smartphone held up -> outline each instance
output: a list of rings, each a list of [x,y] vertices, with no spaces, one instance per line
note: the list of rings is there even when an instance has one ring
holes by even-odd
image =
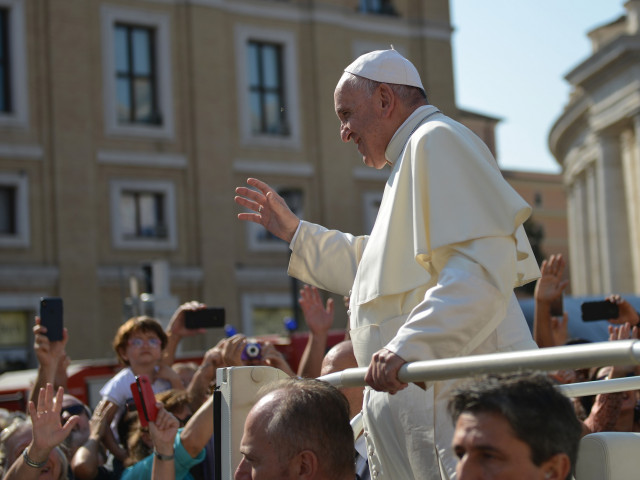
[[[130,387],[139,417],[141,427],[145,428],[148,426],[148,422],[154,422],[156,419],[158,411],[155,402],[155,395],[153,391],[149,377],[146,375],[135,376],[136,382],[130,384]]]
[[[225,324],[225,308],[208,307],[196,310],[185,310],[185,325],[187,329],[214,328],[222,328]]]
[[[618,318],[619,314],[619,308],[617,304],[606,300],[601,301],[596,301],[584,302],[581,304],[582,320],[585,321],[593,321],[606,320]]]
[[[41,325],[47,328],[46,335],[50,341],[61,341],[63,338],[63,303],[61,298],[57,297],[41,297],[40,301],[39,316]]]

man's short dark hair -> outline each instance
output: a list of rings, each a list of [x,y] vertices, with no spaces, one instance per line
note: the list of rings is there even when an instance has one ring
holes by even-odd
[[[338,476],[351,475],[355,476],[353,431],[350,426],[349,405],[345,396],[337,389],[326,382],[307,378],[291,378],[268,384],[259,391],[260,398],[272,393],[277,396],[266,430],[267,436],[277,440],[281,461],[287,461],[303,450],[312,450],[319,459],[321,468],[328,473]]]
[[[523,374],[487,375],[470,384],[455,391],[449,402],[449,411],[455,424],[462,413],[492,413],[502,415],[508,422],[516,437],[528,445],[531,451],[531,459],[534,465],[538,466],[556,454],[563,453],[567,454],[571,462],[571,473],[567,478],[574,474],[578,448],[582,431],[581,424],[569,399],[561,393],[547,375],[540,373],[525,373]]]

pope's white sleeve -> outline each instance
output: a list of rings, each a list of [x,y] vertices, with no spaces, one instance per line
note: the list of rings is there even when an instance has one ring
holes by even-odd
[[[471,353],[495,330],[505,317],[507,309],[513,290],[513,282],[516,260],[508,252],[513,250],[513,240],[505,238],[486,238],[472,241],[465,244],[451,246],[434,253],[434,265],[440,264],[437,284],[426,291],[424,298],[413,310],[394,338],[385,347],[410,362],[415,361],[461,356]],[[490,257],[491,263],[485,266],[485,262]],[[503,255],[494,255],[502,249]]]
[[[304,282],[341,295],[349,295],[354,282],[358,264],[362,255],[368,237],[364,236],[358,237],[334,230],[329,230],[317,224],[301,221],[295,239],[291,246],[292,251],[288,270],[288,274]]]

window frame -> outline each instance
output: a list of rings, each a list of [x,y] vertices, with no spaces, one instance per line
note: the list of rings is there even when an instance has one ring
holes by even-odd
[[[175,135],[172,88],[170,33],[170,15],[151,11],[136,10],[116,7],[111,5],[102,5],[101,10],[102,35],[103,79],[104,127],[106,136],[132,136],[173,139]],[[156,110],[161,119],[160,124],[128,123],[122,123],[118,120],[117,107],[115,47],[115,29],[119,25],[153,29],[155,41],[152,57],[155,61]]]
[[[280,293],[270,292],[268,293],[245,293],[241,295],[241,299],[242,333],[248,336],[254,335],[253,312],[255,308],[275,308],[292,309],[292,295],[289,293]]]
[[[10,63],[8,77],[10,85],[10,91],[11,111],[0,111],[0,126],[7,126],[23,128],[28,128],[28,96],[26,38],[24,8],[24,0],[0,0],[0,8],[7,10],[7,24],[8,32],[7,36],[9,63]]]
[[[260,128],[258,132],[252,129],[253,135],[284,136],[288,136],[290,129],[287,113],[286,97],[285,95],[286,87],[283,72],[283,48],[282,44],[253,39],[248,39],[248,48],[256,47],[257,51],[258,69],[257,75],[258,79],[258,85],[249,83],[249,109],[251,114],[252,97],[257,94],[260,100]],[[267,114],[268,107],[266,97],[270,94],[275,93],[282,104],[284,104],[284,111],[281,111],[278,125],[281,130],[277,133],[269,133]],[[268,87],[264,79],[265,75],[264,61],[265,57],[264,53],[268,47],[274,48],[277,53],[275,69],[279,81],[276,87]]]
[[[116,83],[124,79],[128,84],[128,91],[130,98],[129,121],[125,124],[132,125],[162,125],[161,114],[158,107],[158,90],[156,65],[157,61],[155,57],[156,33],[153,28],[136,24],[117,22],[114,29],[124,29],[126,37],[126,46],[128,59],[126,71],[121,71],[116,66]],[[136,59],[133,36],[136,31],[144,31],[147,35],[148,45],[149,75],[136,74],[134,66]],[[147,80],[150,85],[151,93],[151,121],[142,121],[136,118],[136,111],[139,106],[137,99],[135,84],[137,80],[142,78]]]
[[[110,184],[110,203],[112,244],[115,249],[142,250],[175,250],[177,245],[176,199],[175,188],[173,181],[150,180],[111,179]],[[163,193],[163,206],[167,231],[166,238],[129,238],[125,235],[120,214],[120,204],[123,194],[131,191],[141,193]]]
[[[239,125],[240,141],[243,146],[274,147],[296,149],[301,149],[301,139],[298,82],[298,70],[296,37],[294,33],[289,31],[260,28],[247,25],[236,25],[235,31],[236,69],[238,91]],[[278,135],[258,133],[253,132],[251,122],[251,111],[249,101],[250,82],[248,69],[249,41],[280,45],[281,49],[282,81],[284,88],[283,95],[287,113],[288,135]]]
[[[0,185],[13,187],[16,189],[15,200],[15,223],[16,233],[13,235],[0,235],[0,248],[9,248],[13,247],[26,248],[30,246],[30,222],[29,199],[29,184],[26,174],[1,172],[0,175]]]

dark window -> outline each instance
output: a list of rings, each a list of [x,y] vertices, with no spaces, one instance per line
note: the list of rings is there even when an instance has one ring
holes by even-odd
[[[534,206],[537,207],[541,207],[542,205],[543,197],[542,199],[542,194],[539,192],[535,192],[534,197]]]
[[[360,0],[360,11],[370,13],[386,14],[395,16],[396,12],[391,0]]]
[[[16,205],[17,189],[15,186],[7,185],[2,185],[0,188],[0,234],[5,235],[16,235],[17,233]]]
[[[11,92],[11,83],[10,72],[11,74],[9,35],[9,9],[0,9],[0,112],[8,113],[13,111]]]
[[[168,234],[165,216],[165,195],[160,192],[147,192],[125,191],[122,194],[120,204],[120,210],[122,222],[123,236],[126,239],[163,239],[167,238]]]
[[[157,101],[157,80],[155,60],[155,30],[151,28],[120,24],[116,24],[115,29],[115,47],[117,118],[119,123],[152,124],[157,125],[162,123]]]
[[[286,114],[286,108],[284,96],[284,89],[282,55],[282,46],[277,44],[254,41],[250,41],[248,46],[249,98],[252,133],[279,135],[288,135],[289,131]]]

